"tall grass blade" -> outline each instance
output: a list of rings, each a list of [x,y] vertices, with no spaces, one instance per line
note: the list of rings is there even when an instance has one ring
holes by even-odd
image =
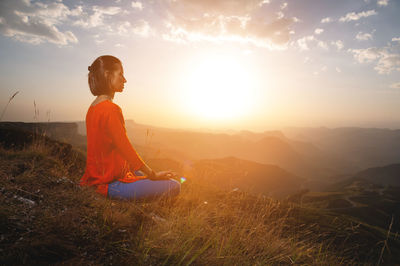
[[[0,115],[0,120],[1,122],[8,106],[10,103],[19,92],[20,91],[18,91],[14,93],[9,99],[5,107],[2,112],[1,117]]]

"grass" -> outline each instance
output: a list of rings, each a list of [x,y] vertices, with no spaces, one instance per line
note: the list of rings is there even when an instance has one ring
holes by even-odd
[[[83,172],[85,157],[66,144],[47,140],[20,148],[0,149],[1,208],[0,213],[1,232],[0,247],[2,251],[0,260],[6,265],[40,264],[95,265],[99,264],[132,265],[286,265],[290,264],[307,265],[321,264],[326,265],[347,265],[388,261],[388,249],[378,245],[377,238],[390,247],[390,240],[386,234],[368,234],[370,228],[360,225],[345,216],[339,216],[282,202],[263,196],[258,197],[241,192],[222,192],[205,183],[196,182],[202,178],[193,173],[183,185],[182,192],[176,199],[163,199],[150,203],[139,203],[110,200],[99,195],[89,188],[82,188],[77,184]],[[375,244],[378,252],[371,255],[370,247]],[[159,159],[153,162],[163,164]]]
[[[19,92],[20,91],[16,91],[9,99],[4,108],[0,116],[0,120],[1,122],[3,118],[8,106],[10,103]]]

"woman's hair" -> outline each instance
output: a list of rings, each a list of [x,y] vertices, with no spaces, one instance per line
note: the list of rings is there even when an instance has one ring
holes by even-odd
[[[112,92],[112,89],[110,83],[110,76],[107,78],[105,74],[106,71],[111,71],[115,70],[117,65],[120,64],[122,65],[121,61],[117,58],[113,56],[109,55],[104,55],[97,58],[88,68],[89,72],[88,77],[88,82],[92,95],[96,96],[104,94],[108,94]]]

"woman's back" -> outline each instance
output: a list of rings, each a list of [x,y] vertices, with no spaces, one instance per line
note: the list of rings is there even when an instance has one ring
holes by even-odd
[[[130,146],[129,140],[127,138],[124,126],[124,122],[121,110],[117,105],[107,100],[94,105],[90,106],[86,116],[87,140],[87,166],[82,181],[90,185],[100,185],[100,192],[107,191],[104,185],[113,181],[114,179],[123,180],[135,178],[130,172],[130,168],[137,170],[143,165],[142,160]],[[133,154],[128,158],[132,158],[131,166],[128,161],[124,159],[123,154]]]

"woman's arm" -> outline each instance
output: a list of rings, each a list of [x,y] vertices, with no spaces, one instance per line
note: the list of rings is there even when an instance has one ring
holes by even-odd
[[[149,179],[154,180],[167,180],[171,178],[176,178],[176,174],[174,172],[170,171],[164,171],[156,172],[149,167],[145,163],[140,170],[141,171],[143,171]]]
[[[107,128],[108,132],[112,139],[113,143],[116,147],[116,150],[120,153],[123,158],[129,162],[132,172],[141,169],[145,164],[141,157],[137,153],[127,136],[122,113],[120,109],[117,105],[114,105],[108,113],[107,124]],[[146,174],[148,173],[147,169],[143,170]]]
[[[142,167],[139,170],[143,172],[149,179],[155,179],[156,177],[156,172],[150,168],[147,164],[144,163]]]
[[[163,171],[157,173],[148,166],[137,153],[130,142],[127,136],[122,113],[119,107],[115,106],[115,109],[109,114],[108,123],[108,128],[111,136],[118,150],[121,154],[130,164],[133,171],[139,170],[143,172],[149,179],[156,180],[161,180],[165,179],[174,178],[175,174],[170,171]]]

